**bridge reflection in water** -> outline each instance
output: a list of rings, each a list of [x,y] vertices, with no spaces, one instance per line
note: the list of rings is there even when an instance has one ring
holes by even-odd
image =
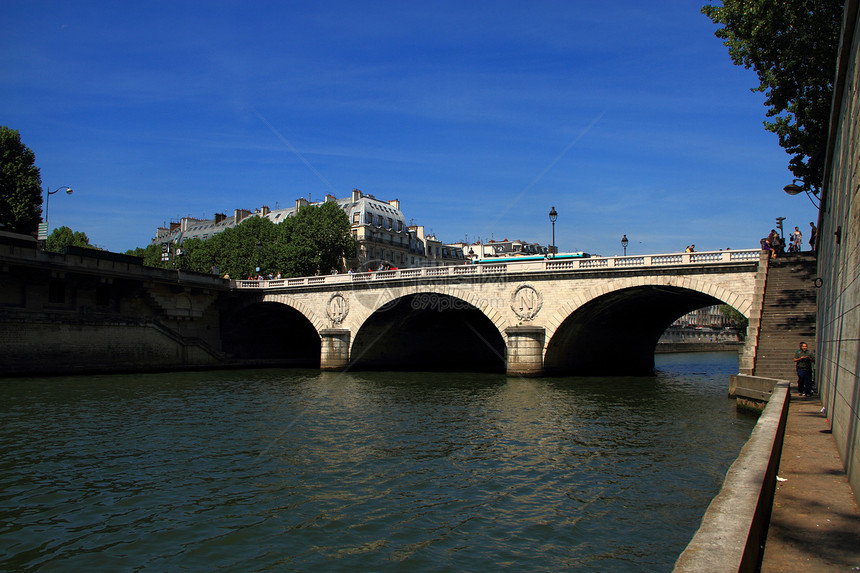
[[[728,304],[748,318],[757,311],[756,276],[762,256],[760,249],[541,261],[408,269],[266,281],[233,281],[230,286],[241,295],[222,323],[226,351],[244,358],[285,358],[334,370],[349,368],[496,371],[525,375],[651,374],[654,366],[654,351],[662,332],[678,318],[695,309],[716,304]],[[746,338],[754,346],[755,332]]]

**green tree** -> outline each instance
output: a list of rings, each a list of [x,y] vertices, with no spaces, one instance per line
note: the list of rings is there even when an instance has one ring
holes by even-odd
[[[760,83],[754,90],[766,95],[767,117],[773,119],[764,123],[766,129],[777,134],[780,146],[790,155],[789,168],[796,178],[803,180],[805,189],[818,193],[823,179],[830,111],[843,7],[841,0],[722,0],[722,6],[705,5],[701,11],[721,27],[714,33],[728,48],[732,61],[756,72]]]
[[[35,235],[41,218],[42,193],[40,173],[35,164],[35,154],[21,142],[19,131],[0,125],[0,224],[4,230],[19,233]]]
[[[333,268],[343,271],[343,260],[354,255],[355,245],[347,215],[332,201],[319,206],[306,206],[278,225],[263,217],[250,217],[239,225],[216,234],[207,240],[191,239],[184,241],[181,246],[184,255],[172,261],[169,265],[200,272],[210,272],[217,266],[221,275],[228,274],[231,278],[238,279],[256,276],[258,265],[262,275],[281,273],[285,277],[314,275],[317,271],[327,273]],[[132,250],[126,254],[143,257],[145,266],[166,266],[160,261],[161,253],[160,242],[144,248]]]
[[[46,246],[46,251],[56,252],[60,252],[64,247],[71,246],[86,248],[96,248],[91,245],[86,234],[82,232],[76,232],[64,225],[54,229],[47,239]]]
[[[287,276],[307,276],[318,272],[328,274],[333,268],[343,272],[343,260],[355,254],[355,243],[350,231],[350,223],[347,215],[333,200],[319,206],[305,206],[299,209],[294,216],[280,225],[288,225],[285,229],[285,240],[284,263]]]
[[[164,267],[165,264],[161,261],[161,243],[153,243],[145,247],[140,247],[126,251],[127,255],[139,257],[143,259],[143,265],[151,267]]]
[[[733,327],[735,327],[738,331],[739,336],[743,339],[745,336],[749,321],[742,313],[729,305],[720,305],[719,310],[721,313],[728,317]]]
[[[250,217],[239,225],[217,234],[204,242],[208,261],[203,261],[207,268],[211,266],[213,258],[222,275],[227,272],[231,278],[238,279],[256,276],[258,263],[262,274],[275,273],[279,271],[275,262],[275,245],[279,226],[273,223],[268,219],[260,217]]]

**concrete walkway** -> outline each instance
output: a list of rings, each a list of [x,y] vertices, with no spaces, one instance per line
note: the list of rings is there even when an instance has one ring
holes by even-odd
[[[848,481],[832,435],[827,430],[828,424],[819,399],[802,397],[795,393],[793,384],[783,449],[778,474],[783,481],[778,481],[761,571],[765,573],[802,571],[806,573],[841,571],[860,571],[860,509]]]

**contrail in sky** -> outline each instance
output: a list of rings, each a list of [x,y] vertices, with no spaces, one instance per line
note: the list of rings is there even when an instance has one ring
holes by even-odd
[[[316,170],[294,146],[264,117],[255,109],[251,108],[253,112],[273,133],[280,140],[309,168],[335,195],[338,193],[329,181]]]
[[[544,177],[580,139],[607,113],[605,111],[600,114],[573,139],[561,152],[557,157],[552,161],[522,190],[496,218],[489,224],[487,228],[492,229],[499,220],[535,185]]]

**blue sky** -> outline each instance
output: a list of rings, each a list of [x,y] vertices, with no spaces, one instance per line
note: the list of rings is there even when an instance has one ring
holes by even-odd
[[[355,187],[382,199],[400,199],[406,219],[425,226],[445,242],[514,238],[550,244],[549,208],[557,209],[556,242],[561,250],[620,255],[622,233],[630,239],[628,254],[676,252],[695,242],[698,250],[756,247],[780,215],[807,234],[818,213],[805,196],[789,197],[781,189],[793,179],[775,135],[764,131],[765,110],[754,72],[733,65],[697,1],[378,2],[345,1],[53,2],[0,0],[0,123],[19,130],[24,143],[35,152],[44,187],[72,186],[74,195],[56,194],[50,202],[50,224],[85,232],[96,245],[118,252],[150,243],[157,227],[183,216],[206,217],[240,208],[289,206],[300,196],[320,201],[327,192],[344,198]]]

